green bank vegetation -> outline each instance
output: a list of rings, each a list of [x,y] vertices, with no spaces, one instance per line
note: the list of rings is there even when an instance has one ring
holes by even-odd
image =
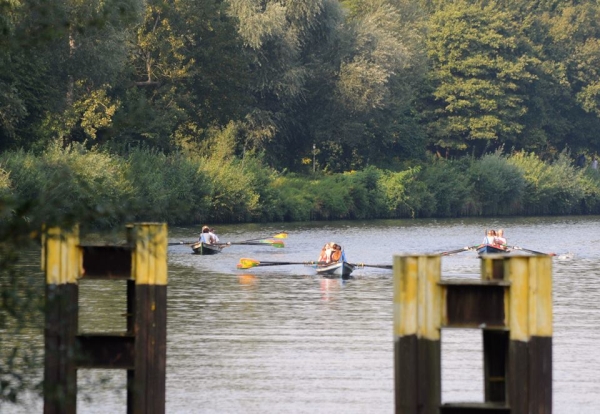
[[[56,146],[38,156],[24,151],[0,153],[1,176],[0,191],[16,199],[31,200],[35,213],[49,222],[76,216],[89,225],[111,228],[126,221],[165,221],[171,224],[191,224],[203,222],[253,222],[354,219],[446,217],[474,216],[600,214],[600,176],[596,170],[575,167],[567,154],[560,154],[553,162],[545,162],[533,153],[519,152],[504,156],[500,151],[477,158],[466,157],[455,160],[434,157],[398,172],[370,166],[359,171],[331,174],[302,175],[278,172],[265,166],[259,158],[249,157],[241,160],[226,151],[214,153],[209,157],[166,154],[150,149],[132,149],[125,157],[77,146],[66,149]]]

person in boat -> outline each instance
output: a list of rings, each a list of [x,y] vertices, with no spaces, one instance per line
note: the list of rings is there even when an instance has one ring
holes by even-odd
[[[503,247],[506,247],[507,243],[507,241],[505,237],[504,236],[504,231],[503,229],[499,229],[496,233],[496,236],[494,240],[494,244],[499,245]]]
[[[486,231],[486,235],[482,243],[482,245],[493,245],[495,244],[496,232],[495,230],[491,229]]]
[[[219,239],[215,232],[214,228],[210,228],[209,231],[209,235],[211,242],[211,244],[217,244],[219,243]]]
[[[327,264],[337,262],[341,260],[345,260],[344,252],[343,251],[341,245],[334,242],[328,243],[321,249],[321,254],[318,261]]]
[[[212,241],[210,234],[210,230],[208,226],[203,226],[199,237],[199,241],[208,244],[213,244]]]
[[[334,246],[335,250],[332,255],[337,257],[336,262],[342,261],[343,262],[347,261],[346,260],[346,254],[342,248],[343,247],[338,244],[337,244]]]
[[[331,254],[332,250],[331,247],[331,243],[326,243],[321,250],[320,256],[319,257],[318,262],[323,263],[329,263],[331,260]]]

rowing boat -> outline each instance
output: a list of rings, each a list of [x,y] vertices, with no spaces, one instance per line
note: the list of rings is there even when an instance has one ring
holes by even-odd
[[[225,247],[224,245],[208,244],[200,241],[191,245],[194,254],[205,255],[213,255],[221,252],[221,250]]]
[[[354,269],[355,269],[355,265],[349,263],[345,261],[336,262],[327,264],[317,265],[316,270],[317,274],[325,276],[329,276],[346,277],[350,276]]]
[[[321,252],[316,269],[317,274],[326,276],[349,277],[355,267],[355,265],[347,262],[342,246],[339,243],[331,242],[324,245]]]
[[[497,245],[485,244],[478,247],[477,246],[477,251],[478,255],[485,254],[507,253],[511,251],[510,250],[503,246]]]

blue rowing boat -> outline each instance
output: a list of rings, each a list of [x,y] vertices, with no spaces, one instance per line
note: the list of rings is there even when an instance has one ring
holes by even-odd
[[[479,255],[484,254],[488,254],[507,253],[511,251],[507,248],[508,247],[497,245],[485,244],[478,247],[477,248],[477,252]]]
[[[349,277],[353,271],[356,266],[345,261],[336,262],[327,264],[318,264],[316,270],[317,274],[325,276]]]

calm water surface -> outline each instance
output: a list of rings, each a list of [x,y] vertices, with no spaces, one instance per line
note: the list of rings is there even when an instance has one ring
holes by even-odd
[[[509,244],[560,255],[553,259],[554,289],[553,384],[554,413],[600,413],[600,329],[600,216],[482,220],[443,220],[381,221],[217,226],[221,241],[237,241],[267,236],[286,230],[289,234],[283,249],[259,246],[230,246],[217,256],[195,256],[187,246],[169,247],[167,386],[167,413],[389,413],[394,412],[392,282],[391,271],[373,268],[356,269],[349,281],[318,278],[313,267],[301,265],[277,266],[240,270],[235,268],[241,256],[265,261],[316,261],[322,244],[333,240],[344,245],[349,261],[370,264],[391,264],[393,254],[441,252],[481,243],[485,228],[504,228]],[[443,330],[442,335],[443,401],[483,401],[483,374],[481,332],[477,330]],[[124,329],[124,286],[82,281],[81,300],[81,331]],[[79,413],[125,413],[125,373],[105,371],[79,371]],[[443,277],[479,278],[479,261],[473,251],[442,258]],[[189,240],[197,237],[198,228],[170,228],[170,241]],[[34,399],[22,410],[41,410],[40,402]],[[99,387],[98,382],[107,378],[111,381]]]

